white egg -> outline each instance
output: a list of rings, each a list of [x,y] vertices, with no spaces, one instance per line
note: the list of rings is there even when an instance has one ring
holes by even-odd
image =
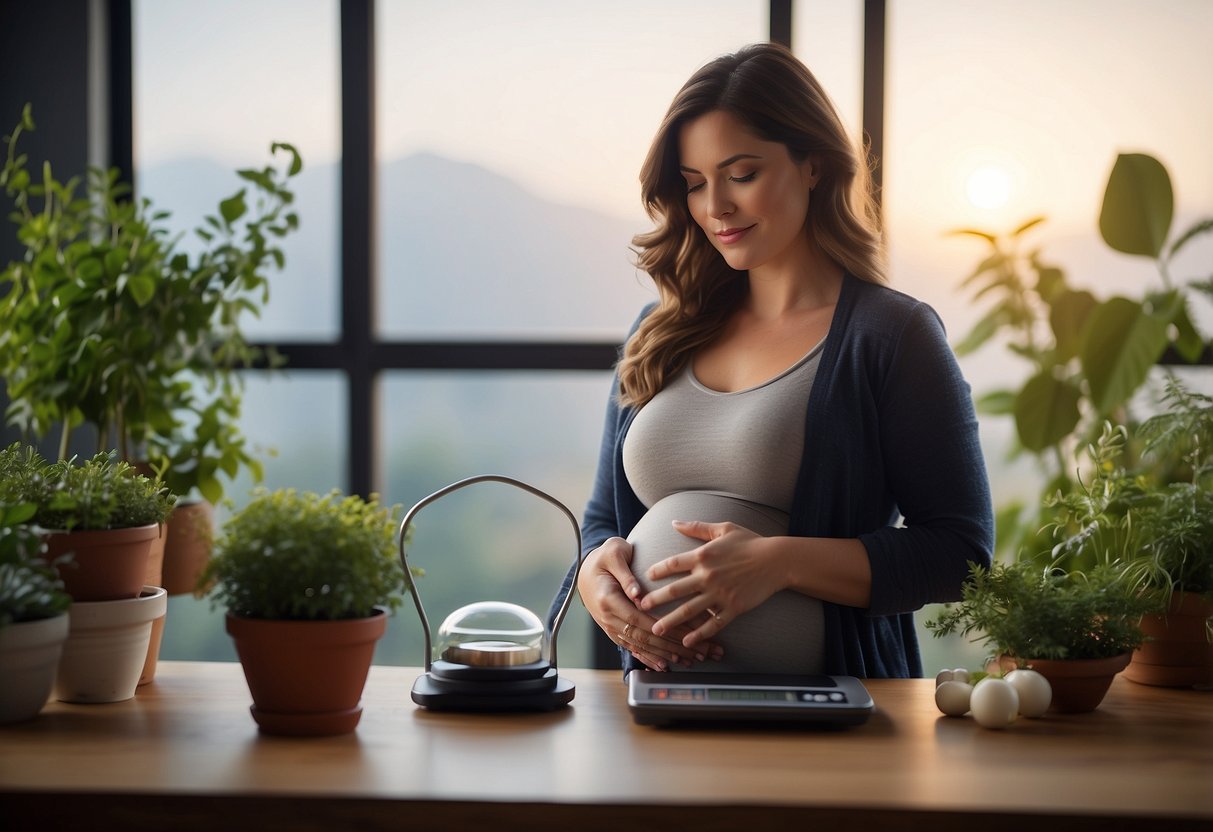
[[[1051,702],[1051,687],[1047,679],[1037,671],[1026,669],[1017,669],[1006,675],[1005,680],[1015,688],[1019,699],[1019,713],[1026,717],[1034,718],[1042,716],[1047,710]]]
[[[944,669],[939,672],[936,677],[936,684],[937,686],[946,681],[970,682],[970,677],[968,670],[963,668],[957,668],[955,669]]]
[[[947,716],[962,716],[969,711],[972,688],[967,682],[951,680],[945,680],[935,687],[935,702],[940,711]]]
[[[1004,728],[1015,720],[1018,714],[1019,702],[1017,691],[1009,682],[998,678],[984,678],[973,688],[970,699],[970,709],[975,720],[984,727],[996,729]]]

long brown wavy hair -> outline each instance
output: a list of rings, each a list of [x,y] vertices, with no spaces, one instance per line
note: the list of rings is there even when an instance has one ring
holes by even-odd
[[[878,210],[873,197],[867,155],[853,144],[823,88],[805,65],[783,46],[762,42],[711,61],[696,72],[678,92],[656,134],[641,171],[642,199],[655,228],[632,239],[638,266],[654,279],[660,300],[626,344],[619,366],[621,404],[636,406],[645,404],[664,386],[666,379],[682,369],[696,350],[712,341],[744,297],[748,286],[745,273],[730,268],[692,218],[687,205],[685,181],[679,170],[679,137],[683,125],[713,110],[731,114],[763,140],[782,143],[797,164],[811,155],[819,157],[821,174],[813,189],[806,228],[820,250],[846,271],[861,279],[883,283],[886,279]]]

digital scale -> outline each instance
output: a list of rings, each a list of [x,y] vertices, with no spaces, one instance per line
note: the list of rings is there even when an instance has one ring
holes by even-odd
[[[850,726],[864,723],[875,708],[869,693],[857,678],[848,676],[740,674],[701,672],[634,670],[627,675],[629,708],[636,723],[642,725],[668,725],[678,723],[723,723],[766,722],[815,724],[821,726]]]

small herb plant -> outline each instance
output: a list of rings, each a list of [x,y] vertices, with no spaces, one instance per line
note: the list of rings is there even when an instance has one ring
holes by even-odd
[[[948,606],[925,626],[938,638],[956,632],[990,646],[994,652],[1018,659],[1093,659],[1117,656],[1135,649],[1145,639],[1137,623],[1143,613],[1156,610],[1156,601],[1140,594],[1115,565],[1101,564],[1088,572],[1066,571],[1025,560],[996,564],[988,569],[973,564],[960,602]]]
[[[343,496],[335,490],[323,495],[291,489],[272,491],[257,488],[250,503],[226,521],[211,560],[198,585],[203,588],[213,582],[212,605],[225,607],[231,614],[258,619],[331,620],[369,617],[378,606],[394,610],[401,604],[406,586],[396,541],[398,507],[382,507],[373,496],[368,502],[357,496]]]
[[[31,503],[7,504],[0,502],[0,626],[55,617],[68,609],[72,601],[53,565],[44,560],[41,555],[44,545],[40,536],[28,523],[34,515],[37,507]]]
[[[30,448],[15,444],[0,452],[0,500],[31,504],[35,507],[31,522],[45,530],[97,530],[129,528],[163,523],[177,501],[160,482],[141,475],[127,463],[116,460],[114,452],[100,453],[80,463],[73,459],[49,463]]]

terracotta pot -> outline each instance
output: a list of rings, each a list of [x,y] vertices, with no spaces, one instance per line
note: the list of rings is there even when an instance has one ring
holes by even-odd
[[[198,590],[198,580],[210,557],[213,532],[213,506],[207,501],[182,501],[175,507],[168,520],[163,571],[163,587],[172,595],[192,593]]]
[[[162,523],[157,526],[157,532],[150,545],[146,571],[143,583],[148,586],[162,586],[164,557],[167,538],[167,525]]]
[[[387,614],[380,609],[369,618],[333,621],[293,621],[254,619],[227,614],[225,627],[234,641],[254,703],[251,710],[254,719],[264,733],[303,736],[337,735],[352,732],[361,718],[360,700],[377,641],[386,632]]]
[[[1082,713],[1095,710],[1102,701],[1116,674],[1123,670],[1129,663],[1131,654],[1125,653],[1119,656],[1099,659],[1078,659],[1064,660],[1026,659],[1026,666],[1037,671],[1046,677],[1052,689],[1052,700],[1049,710],[1060,713]]]
[[[149,644],[144,663],[137,685],[142,686],[153,681],[158,663],[158,658],[162,642],[166,615],[162,615],[153,620]]]
[[[0,677],[4,680],[0,687],[0,723],[9,723],[33,719],[49,699],[63,647],[69,631],[69,617],[66,612],[51,618],[10,624],[0,628]]]
[[[1210,640],[1207,628],[1208,619],[1213,615],[1213,604],[1197,593],[1174,592],[1166,613],[1142,616],[1141,627],[1149,640],[1136,650],[1125,672],[1125,677],[1140,684],[1175,687],[1213,687],[1213,644]]]
[[[74,602],[69,612],[70,632],[63,649],[54,688],[56,697],[63,701],[79,703],[101,703],[122,701],[133,697],[147,656],[153,620],[164,615],[167,607],[167,593],[162,588],[147,586],[137,598],[92,602]]]
[[[157,537],[153,540],[150,552],[147,571],[144,583],[148,586],[161,587],[163,579],[163,563],[167,531],[166,524],[160,524]],[[152,633],[143,669],[138,684],[141,686],[153,681],[162,640],[165,616],[161,616],[153,621]]]
[[[137,598],[145,584],[152,544],[160,532],[157,523],[134,528],[76,531],[49,531],[46,536],[47,549],[45,557],[52,561],[63,554],[72,553],[72,561],[57,567],[69,595],[76,601],[90,602]]]

